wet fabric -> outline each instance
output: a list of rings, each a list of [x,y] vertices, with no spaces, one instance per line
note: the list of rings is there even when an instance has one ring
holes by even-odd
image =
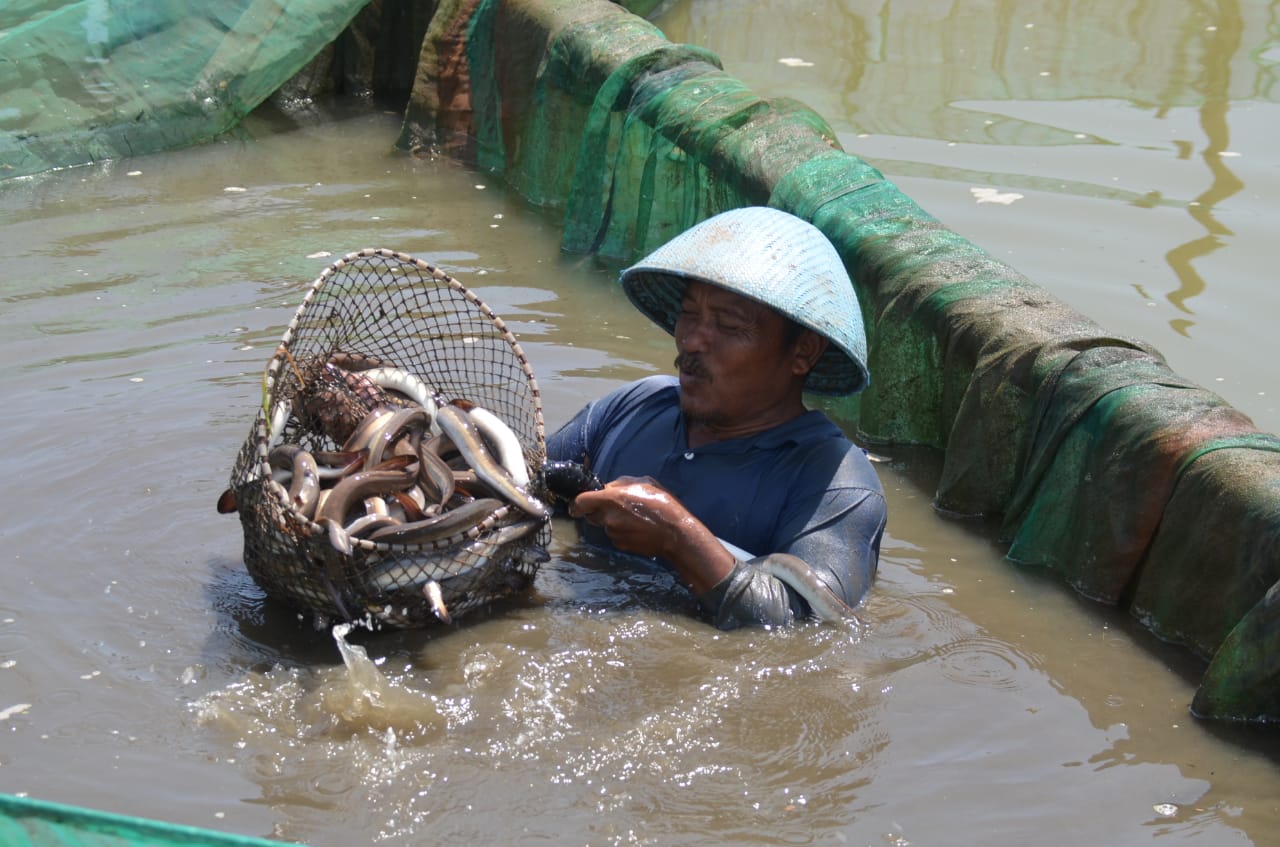
[[[800,557],[850,606],[859,602],[874,578],[887,511],[878,478],[866,455],[820,412],[811,411],[758,435],[689,448],[675,377],[658,376],[631,383],[588,405],[547,441],[549,459],[585,463],[604,482],[622,476],[651,476],[672,493],[718,537],[755,556],[786,551]],[[787,622],[793,615],[806,613],[806,604],[777,581],[744,565],[736,573],[699,600],[721,625]],[[588,525],[584,534],[595,543],[610,546],[602,532]],[[742,579],[762,584],[746,587]]]

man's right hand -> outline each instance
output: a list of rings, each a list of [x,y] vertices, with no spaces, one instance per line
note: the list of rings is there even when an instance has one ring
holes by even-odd
[[[733,556],[697,518],[673,495],[650,477],[618,477],[599,490],[580,493],[569,507],[569,514],[601,527],[615,547],[626,552],[661,558],[672,564],[693,590],[700,594],[718,583],[732,571],[735,561]]]

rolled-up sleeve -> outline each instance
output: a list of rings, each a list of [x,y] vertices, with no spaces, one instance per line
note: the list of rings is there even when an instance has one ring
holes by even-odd
[[[878,564],[879,549],[887,519],[887,507],[880,491],[857,488],[829,490],[809,504],[800,503],[792,512],[794,521],[807,514],[802,524],[788,531],[789,539],[776,552],[786,552],[803,559],[818,577],[850,606],[858,604],[872,584]],[[742,626],[784,626],[811,613],[807,602],[783,582],[753,566],[750,562],[738,561],[733,570],[726,578],[698,598],[700,604],[719,629],[731,629]]]
[[[747,626],[788,626],[796,617],[805,615],[805,607],[799,597],[779,580],[760,571],[750,563],[738,560],[730,574],[698,598],[699,604],[719,629],[726,630]]]

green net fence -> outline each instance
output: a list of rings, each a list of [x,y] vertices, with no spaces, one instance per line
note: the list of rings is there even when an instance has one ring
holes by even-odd
[[[0,179],[177,147],[208,139],[227,131],[301,69],[324,46],[334,40],[368,0],[213,0],[196,4],[174,0],[81,0],[77,2],[21,0],[0,5]]]
[[[86,809],[37,799],[0,794],[0,843],[8,847],[133,847],[275,847],[281,842],[118,814]]]

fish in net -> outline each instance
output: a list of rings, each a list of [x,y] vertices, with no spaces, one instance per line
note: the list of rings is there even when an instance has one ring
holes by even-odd
[[[502,320],[471,291],[442,270],[412,256],[386,249],[368,249],[346,255],[325,269],[312,284],[264,371],[262,402],[236,460],[218,511],[238,512],[244,533],[244,559],[248,572],[269,596],[315,616],[317,623],[337,618],[376,627],[412,628],[452,619],[528,588],[546,554],[550,515],[544,478],[545,430],[537,381],[519,344]]]

